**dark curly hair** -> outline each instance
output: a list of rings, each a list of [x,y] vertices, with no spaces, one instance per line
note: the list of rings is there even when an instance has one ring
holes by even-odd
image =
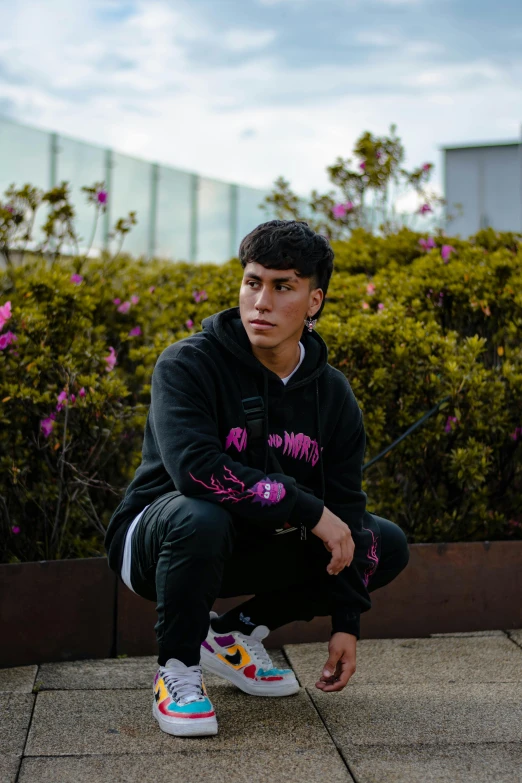
[[[242,239],[239,249],[239,259],[244,270],[248,262],[256,262],[268,269],[295,269],[301,277],[310,278],[310,290],[320,287],[325,295],[319,311],[313,317],[318,319],[324,308],[326,295],[333,270],[334,252],[325,237],[313,231],[305,221],[287,220],[278,220],[274,219],[259,225]]]

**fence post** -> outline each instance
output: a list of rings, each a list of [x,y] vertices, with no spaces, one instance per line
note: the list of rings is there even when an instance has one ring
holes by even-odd
[[[191,174],[191,205],[190,228],[190,260],[193,264],[197,260],[198,248],[198,203],[199,175],[197,174]]]
[[[103,248],[107,253],[109,250],[109,238],[111,219],[112,186],[112,179],[113,158],[111,149],[106,149],[105,154],[105,174],[104,178],[107,197],[106,210],[104,214],[103,243]]]
[[[230,245],[229,248],[229,259],[237,256],[238,252],[237,241],[238,243],[238,201],[239,189],[237,184],[230,183],[230,211],[229,234]]]
[[[49,165],[49,185],[50,189],[56,188],[57,182],[57,157],[59,150],[58,144],[59,138],[57,133],[54,132],[50,134],[50,145],[49,150],[50,154]]]
[[[158,189],[160,173],[159,164],[155,163],[151,165],[150,196],[149,226],[148,247],[148,257],[150,261],[155,255],[156,242],[157,214],[157,205]]]

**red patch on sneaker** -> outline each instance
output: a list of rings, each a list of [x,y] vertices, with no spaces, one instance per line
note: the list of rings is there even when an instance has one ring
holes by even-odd
[[[283,680],[283,677],[279,676],[271,676],[267,677],[261,677],[260,679],[263,681],[276,681]]]
[[[254,679],[256,678],[256,667],[253,663],[244,669],[244,674],[247,678]]]

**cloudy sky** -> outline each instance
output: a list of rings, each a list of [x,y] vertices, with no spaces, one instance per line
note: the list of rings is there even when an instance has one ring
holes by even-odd
[[[281,174],[301,196],[331,188],[325,169],[339,156],[349,157],[355,139],[365,129],[381,135],[395,121],[411,166],[432,160],[436,165],[435,182],[441,182],[441,144],[517,139],[522,121],[522,3],[518,0],[321,0],[153,0],[130,2],[113,0],[0,0],[0,115],[112,147],[123,152],[254,187],[269,188]]]

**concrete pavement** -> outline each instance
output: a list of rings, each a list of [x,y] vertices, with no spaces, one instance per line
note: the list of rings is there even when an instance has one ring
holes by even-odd
[[[0,782],[7,783],[182,783],[266,783],[311,783],[315,781],[372,783],[522,783],[522,630],[433,635],[429,638],[360,640],[357,646],[357,670],[343,692],[326,694],[313,687],[328,654],[325,643],[292,645],[271,653],[278,664],[293,667],[302,687],[297,695],[280,699],[252,697],[209,674],[204,679],[218,716],[219,730],[217,737],[179,738],[163,734],[151,715],[152,679],[157,668],[155,657],[89,660],[0,669]]]

